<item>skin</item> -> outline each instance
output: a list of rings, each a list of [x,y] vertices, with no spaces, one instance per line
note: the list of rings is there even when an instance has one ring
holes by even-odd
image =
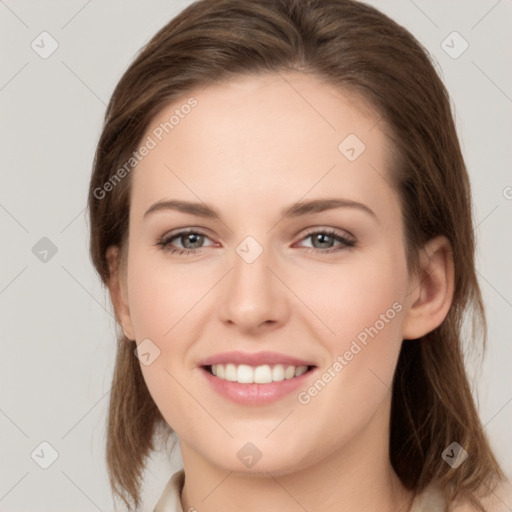
[[[149,391],[167,422],[178,433],[186,477],[181,499],[184,510],[315,511],[409,510],[411,494],[405,490],[391,467],[388,449],[391,385],[402,340],[418,338],[437,327],[446,316],[453,296],[453,265],[446,238],[432,239],[420,252],[421,272],[410,276],[407,267],[399,197],[390,184],[391,153],[384,124],[369,106],[311,76],[295,73],[240,77],[191,91],[155,116],[146,136],[193,95],[199,103],[138,165],[134,172],[126,268],[119,265],[119,248],[111,247],[108,252],[112,275],[109,291],[125,335],[138,343],[148,338],[160,349],[160,355],[150,366],[140,365]],[[346,352],[357,335],[374,323],[397,302],[402,310],[307,404],[300,404],[294,392],[272,404],[256,407],[237,405],[216,394],[196,365],[204,358],[226,350],[275,351],[313,361],[320,369],[316,378]],[[358,208],[344,207],[290,219],[281,219],[280,210],[299,201],[322,198],[342,198],[362,203],[374,212],[374,216]],[[205,202],[218,212],[222,220],[208,219],[172,210],[160,210],[143,217],[151,204],[170,199]],[[202,245],[179,237],[172,242],[174,248],[199,247],[199,253],[187,255],[172,254],[156,244],[163,237],[191,227],[206,235]],[[349,161],[337,148],[348,134],[356,134],[367,148],[355,161]],[[248,236],[253,237],[264,251],[249,265],[235,249]],[[248,442],[255,444],[263,456],[251,469],[243,466],[236,453]],[[329,228],[357,240],[352,248],[328,237],[323,244],[310,234]],[[341,247],[337,253],[324,251]]]

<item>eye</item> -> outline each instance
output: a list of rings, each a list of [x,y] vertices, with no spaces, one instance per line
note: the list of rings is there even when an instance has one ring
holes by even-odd
[[[170,235],[166,235],[156,244],[164,250],[169,252],[172,254],[186,255],[199,252],[203,245],[202,245],[205,240],[210,239],[204,233],[193,230],[184,230]],[[181,243],[181,247],[173,247],[172,243],[176,240]]]
[[[323,229],[325,230],[313,231],[307,234],[302,240],[311,239],[313,247],[307,250],[317,253],[329,253],[341,251],[341,250],[355,246],[356,242],[354,238],[330,229]],[[339,242],[339,245],[333,247],[332,243]]]
[[[206,240],[210,240],[207,235],[197,230],[189,229],[166,235],[155,244],[171,254],[184,255],[194,254],[201,251],[201,249],[208,246],[203,245]],[[353,238],[330,229],[323,229],[325,230],[312,231],[302,238],[302,240],[311,239],[313,245],[310,249],[306,247],[307,252],[324,253],[331,253],[340,251],[347,248],[355,246],[356,242]],[[182,245],[176,247],[176,241]],[[212,242],[209,246],[216,245]],[[337,241],[338,245],[333,246]]]

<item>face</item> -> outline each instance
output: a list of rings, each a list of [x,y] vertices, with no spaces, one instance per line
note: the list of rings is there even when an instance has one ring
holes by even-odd
[[[149,391],[169,425],[178,433],[182,446],[212,464],[231,471],[269,471],[284,473],[313,464],[332,453],[351,449],[368,431],[387,433],[391,383],[402,340],[410,288],[399,199],[391,185],[389,144],[378,115],[349,96],[309,76],[292,73],[239,78],[192,91],[159,113],[144,136],[151,148],[133,172],[125,295],[128,313],[123,319],[124,332],[144,348],[145,360],[141,367]],[[273,375],[277,383],[246,384],[225,380],[233,369],[215,369],[217,377],[202,366],[206,360],[219,354],[236,351],[244,356],[270,352],[279,354],[245,361],[229,353],[224,362],[270,367],[248,373],[249,377]],[[299,359],[294,367],[308,366],[306,374],[280,381],[279,360],[285,369],[292,364],[283,357]],[[170,201],[196,203],[202,210],[170,208]],[[262,456],[253,469],[243,458],[248,455]],[[235,378],[243,380],[247,373],[235,365]]]

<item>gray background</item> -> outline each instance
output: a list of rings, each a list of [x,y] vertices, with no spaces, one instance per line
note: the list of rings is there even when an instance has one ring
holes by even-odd
[[[1,163],[0,216],[3,242],[0,281],[2,341],[0,411],[0,511],[113,510],[104,461],[105,421],[114,356],[115,326],[107,296],[89,261],[85,204],[93,154],[98,139],[105,106],[119,78],[141,46],[190,1],[31,1],[0,0],[0,39],[4,51],[0,77],[1,136],[2,140]],[[508,474],[512,476],[512,342],[512,300],[511,241],[512,177],[510,173],[512,129],[511,0],[457,1],[396,0],[372,3],[410,30],[431,53],[451,95],[461,142],[472,180],[479,250],[478,271],[489,319],[489,350],[481,368],[471,359],[470,370],[482,420],[494,448]],[[179,467],[181,460],[178,448],[171,460],[156,454],[148,468],[143,510],[151,510],[172,472]],[[39,35],[46,30],[59,45],[55,52],[43,60],[39,53],[51,50],[50,37]],[[39,466],[52,462],[50,449],[39,443],[46,441],[56,450],[58,457],[47,470]],[[449,34],[456,30],[470,46],[457,59],[465,41]]]

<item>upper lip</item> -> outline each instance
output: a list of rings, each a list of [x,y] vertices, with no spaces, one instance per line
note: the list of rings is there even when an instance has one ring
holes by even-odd
[[[239,351],[233,351],[216,354],[203,360],[198,363],[198,366],[209,366],[219,364],[226,364],[230,363],[238,365],[241,364],[245,364],[250,366],[271,365],[281,364],[295,366],[315,366],[313,362],[308,361],[284,354],[268,351],[264,351],[255,353],[251,353]]]

